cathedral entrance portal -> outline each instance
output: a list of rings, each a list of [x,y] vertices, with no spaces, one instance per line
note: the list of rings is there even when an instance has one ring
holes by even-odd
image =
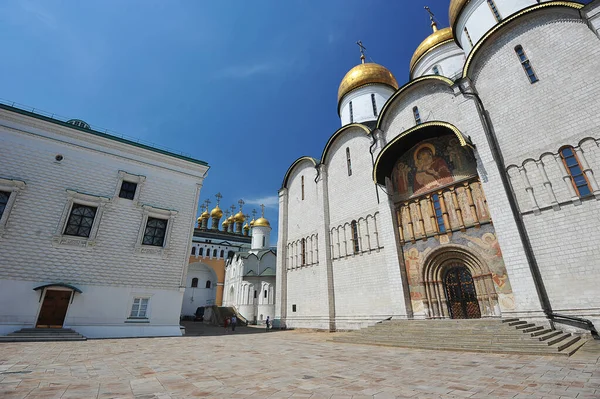
[[[456,319],[465,319],[480,318],[481,314],[475,288],[473,279],[468,269],[464,266],[456,264],[451,266],[446,273],[444,280],[444,284],[447,297],[447,302],[451,318]]]

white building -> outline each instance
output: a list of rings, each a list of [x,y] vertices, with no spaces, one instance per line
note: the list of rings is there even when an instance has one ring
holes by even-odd
[[[0,334],[6,334],[24,327],[69,327],[88,337],[180,336],[179,319],[199,193],[208,168],[207,163],[95,131],[83,121],[75,120],[65,122],[0,104],[0,295]]]
[[[251,323],[258,324],[263,324],[268,316],[272,320],[275,314],[276,252],[269,247],[271,229],[270,224],[264,216],[251,222],[251,245],[250,250],[236,253],[228,260],[226,270],[223,302],[224,306],[231,306],[236,308],[242,316]]]
[[[281,190],[277,270],[276,322],[282,326],[334,329],[358,328],[388,318],[446,318],[519,317],[565,321],[565,316],[588,319],[600,325],[600,246],[600,190],[596,174],[600,173],[600,114],[597,107],[600,96],[600,0],[584,5],[577,2],[521,0],[451,0],[450,5],[450,28],[438,30],[432,18],[433,33],[418,47],[409,67],[411,81],[399,86],[391,72],[377,64],[363,62],[349,71],[338,90],[338,110],[343,126],[328,139],[320,159],[302,156],[286,172]],[[576,326],[590,328],[585,321],[571,320]]]

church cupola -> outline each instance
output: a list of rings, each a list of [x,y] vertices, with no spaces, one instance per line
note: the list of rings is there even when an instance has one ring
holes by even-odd
[[[429,7],[425,7],[429,15],[433,32],[417,48],[410,62],[410,75],[411,79],[417,78],[426,75],[439,75],[444,76],[453,80],[462,72],[465,60],[465,56],[463,50],[454,42],[452,28],[448,27],[440,30]]]
[[[217,203],[215,207],[211,210],[210,217],[212,221],[211,222],[211,229],[214,230],[219,230],[219,224],[220,220],[223,215],[223,211],[219,208],[219,203],[222,196],[219,192],[215,196],[217,199]]]
[[[252,230],[251,237],[252,235],[251,249],[256,250],[264,249],[269,248],[270,244],[270,235],[271,229],[269,221],[264,217],[264,205],[261,205],[262,212],[262,216],[254,221],[254,223],[252,226]]]
[[[356,43],[360,46],[361,52],[361,63],[353,68],[345,75],[340,84],[338,91],[338,110],[341,120],[342,126],[352,123],[359,123],[376,120],[385,103],[398,88],[398,84],[392,73],[386,68],[378,64],[370,62],[365,62],[364,47],[360,41]]]

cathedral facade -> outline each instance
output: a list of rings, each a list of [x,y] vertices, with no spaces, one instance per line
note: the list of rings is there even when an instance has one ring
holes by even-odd
[[[567,323],[580,331],[593,330],[600,322],[600,270],[599,225],[600,117],[597,111],[600,94],[600,0],[585,5],[577,2],[521,0],[452,0],[449,7],[450,27],[441,30],[431,14],[432,34],[417,48],[409,66],[410,80],[400,87],[392,73],[381,65],[363,62],[350,70],[341,82],[338,93],[338,112],[343,126],[331,135],[320,158],[300,157],[287,170],[279,194],[279,229],[275,326],[291,328],[355,329],[389,318],[439,319],[499,317],[521,317]]]

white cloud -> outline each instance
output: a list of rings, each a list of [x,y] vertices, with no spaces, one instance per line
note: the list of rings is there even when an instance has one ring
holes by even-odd
[[[228,78],[232,78],[241,79],[253,76],[259,74],[267,73],[271,72],[276,68],[271,64],[261,63],[263,64],[258,64],[239,66],[232,66],[225,68],[218,73],[218,77]]]
[[[253,199],[244,199],[245,204],[251,205],[251,204],[255,205],[259,205],[263,204],[268,208],[277,208],[279,200],[277,195],[273,195],[273,196],[264,197]]]

